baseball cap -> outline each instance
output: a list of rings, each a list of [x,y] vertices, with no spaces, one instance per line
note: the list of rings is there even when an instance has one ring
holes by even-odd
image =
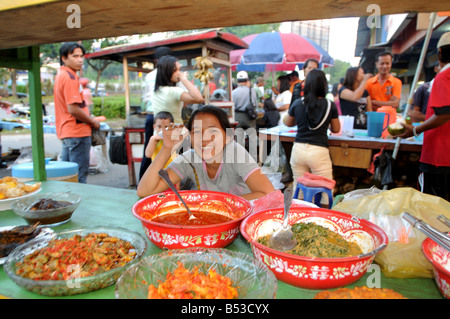
[[[439,48],[446,45],[450,45],[450,31],[449,31],[445,33],[444,33],[440,38],[437,45],[437,48]]]
[[[248,75],[246,71],[241,71],[237,73],[237,79],[240,80],[248,80]]]

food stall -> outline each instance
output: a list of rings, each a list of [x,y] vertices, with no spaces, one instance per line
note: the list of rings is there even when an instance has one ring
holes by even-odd
[[[231,99],[232,83],[230,57],[230,51],[249,47],[246,43],[234,35],[216,30],[209,30],[201,32],[142,43],[121,45],[108,47],[85,55],[86,59],[100,59],[116,61],[123,63],[127,126],[125,130],[127,146],[128,165],[130,186],[136,185],[134,163],[142,161],[144,137],[142,124],[135,120],[136,116],[145,116],[146,112],[139,106],[130,106],[129,72],[140,72],[144,75],[154,70],[154,53],[157,48],[162,46],[170,48],[173,56],[177,58],[182,66],[182,71],[187,71],[189,74],[188,78],[194,83],[205,98],[205,104],[215,105],[226,110],[232,123],[234,122],[234,108]],[[195,57],[207,57],[212,63],[213,67],[209,69],[213,76],[206,84],[193,76],[197,71]],[[138,109],[138,111],[131,112],[131,109]],[[215,91],[209,92],[213,86]]]
[[[369,137],[366,130],[355,129],[351,136],[339,134],[330,134],[328,138],[330,155],[332,160],[335,171],[340,168],[359,169],[368,170],[374,160],[373,156],[382,150],[390,151],[394,150],[397,140],[392,138],[380,137],[381,138]],[[263,164],[268,150],[277,140],[282,143],[288,160],[289,160],[292,147],[297,131],[297,127],[288,127],[281,125],[276,127],[259,131],[259,138],[260,140],[259,155],[260,160]],[[422,139],[409,139],[407,140],[402,140],[398,147],[399,156],[417,154],[415,158],[419,158],[422,148]],[[417,180],[417,176],[415,170],[409,170],[411,180]]]
[[[132,215],[131,208],[139,199],[135,191],[131,190],[66,182],[47,181],[42,183],[42,192],[70,192],[80,194],[82,198],[81,204],[67,223],[51,228],[55,231],[76,229],[99,225],[122,227],[139,233],[145,236],[143,227],[139,220]],[[403,279],[386,277],[375,267],[370,270],[358,281],[348,287],[364,286],[371,283],[375,278],[379,278],[379,282],[383,288],[391,288],[409,298],[423,298],[427,299],[434,298],[442,298],[433,279],[429,278],[415,278]],[[30,299],[47,299],[53,297],[42,296],[20,287],[11,280],[5,273],[3,267],[0,270],[0,295],[13,298]],[[312,298],[321,290],[299,288],[278,280],[277,299],[307,299]],[[93,299],[114,298],[115,284],[107,288],[73,296],[57,297],[68,299]],[[238,235],[235,241],[225,249],[252,255],[250,245],[242,235]],[[11,226],[24,224],[24,220],[16,215],[11,210],[1,211],[2,226]],[[164,250],[149,242],[145,256],[162,253]]]

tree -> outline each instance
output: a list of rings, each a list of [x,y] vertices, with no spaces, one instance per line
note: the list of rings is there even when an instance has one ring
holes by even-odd
[[[340,79],[345,77],[345,76],[347,69],[351,67],[350,63],[339,60],[335,60],[334,62],[334,66],[332,67],[325,68],[324,71],[326,74],[330,74],[330,79],[329,84],[339,83]]]

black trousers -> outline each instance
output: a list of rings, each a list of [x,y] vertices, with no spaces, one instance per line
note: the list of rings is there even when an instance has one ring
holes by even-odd
[[[151,162],[151,158],[147,158],[145,155],[145,150],[153,133],[154,115],[152,114],[148,114],[146,118],[145,125],[145,132],[144,139],[145,137],[144,144],[144,152],[143,157],[141,163],[139,174],[139,180],[141,179],[145,172],[148,167],[150,166]]]

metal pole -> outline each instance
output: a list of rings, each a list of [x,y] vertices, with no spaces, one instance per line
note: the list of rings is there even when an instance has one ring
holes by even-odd
[[[411,106],[413,102],[414,93],[414,89],[417,84],[420,74],[422,70],[424,59],[426,55],[432,32],[436,17],[437,14],[434,12],[430,14],[430,19],[428,28],[423,45],[418,63],[413,81],[411,87],[409,96],[405,110],[403,114],[403,118],[406,119],[408,113]],[[401,137],[398,137],[393,151],[392,158],[395,160],[397,156],[401,141]],[[382,188],[387,189],[387,184]]]

